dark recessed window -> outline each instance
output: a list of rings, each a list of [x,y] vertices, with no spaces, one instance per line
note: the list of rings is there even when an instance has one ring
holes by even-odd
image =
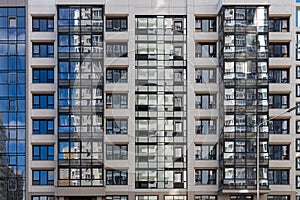
[[[288,32],[289,30],[289,19],[287,18],[272,18],[270,19],[269,20],[269,32]]]
[[[207,32],[216,32],[216,18],[208,18],[196,17],[195,20],[195,29],[196,31]]]
[[[32,151],[33,156],[33,160],[54,160],[54,146],[52,145],[33,145],[32,149],[33,153]]]
[[[216,145],[195,145],[195,160],[216,160]]]
[[[32,21],[32,31],[35,32],[53,32],[54,30],[54,20],[53,16],[52,18],[47,18],[39,17],[37,18],[33,18]]]
[[[269,121],[269,134],[289,134],[289,120],[287,119],[275,119],[277,120],[273,120]]]
[[[52,119],[35,119],[31,122],[33,123],[32,127],[33,125],[33,134],[54,134],[54,120]]]
[[[289,43],[275,43],[277,44],[270,43],[269,46],[269,57],[289,57]]]
[[[52,43],[33,43],[32,52],[32,56],[35,57],[54,57],[54,44]]]
[[[34,69],[32,70],[33,76],[32,76],[33,78],[33,83],[54,83],[54,70],[52,69]]]
[[[127,160],[128,158],[128,145],[106,145],[106,159],[109,160]]]
[[[200,119],[195,121],[195,130],[196,134],[216,134],[216,120],[214,119]]]
[[[128,174],[127,170],[106,170],[106,184],[109,185],[127,185],[128,183]]]
[[[268,178],[269,180],[269,184],[274,185],[278,185],[276,184],[283,185],[288,185],[289,183],[289,170],[287,169],[269,169],[269,174]]]
[[[195,172],[195,184],[198,185],[207,185],[216,184],[216,170],[212,169],[213,170],[205,169],[196,169]]]
[[[109,42],[106,46],[106,56],[109,57],[127,57],[128,51],[127,43],[119,43],[109,44]]]
[[[128,123],[127,119],[106,119],[106,134],[127,134],[128,128]]]
[[[272,160],[289,160],[289,146],[287,145],[269,145],[269,158]]]
[[[216,107],[216,95],[214,94],[196,94],[195,99],[195,107],[198,109],[215,109]]]
[[[54,107],[54,96],[53,94],[43,95],[38,94],[34,94],[33,97],[33,109],[53,109]]]
[[[277,94],[275,95],[269,95],[269,107],[272,108],[288,108],[289,106],[289,96],[288,94],[284,94],[280,95],[281,94]]]
[[[127,69],[107,69],[106,74],[106,82],[109,83],[126,83],[128,82],[127,77]]]
[[[271,69],[268,71],[269,83],[289,83],[289,70],[287,69]]]
[[[113,108],[120,109],[127,108],[128,106],[128,99],[127,94],[106,94],[106,108]]]
[[[109,32],[120,32],[127,31],[127,17],[106,17],[106,31]]]
[[[200,57],[204,58],[205,56],[205,58],[212,57],[216,57],[216,43],[204,43],[196,42],[195,45],[195,57]]]
[[[54,185],[54,171],[52,170],[33,170],[32,173],[32,178],[33,176],[32,181],[33,181],[32,184],[35,185]]]

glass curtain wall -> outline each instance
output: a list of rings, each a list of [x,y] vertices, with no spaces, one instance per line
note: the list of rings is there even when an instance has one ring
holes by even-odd
[[[186,153],[186,95],[187,91],[186,86],[186,16],[138,16],[136,19],[136,38],[135,67],[136,87],[135,92],[136,98],[136,112],[135,117],[136,131],[135,135],[136,159],[136,168],[135,187],[138,189],[142,188],[146,189],[155,188],[162,189],[187,188],[187,174],[186,170],[187,166]]]
[[[103,14],[104,10],[103,6],[59,6],[58,9],[58,107],[58,186],[103,186]]]
[[[26,46],[25,48],[26,42],[26,21],[26,11],[25,7],[12,7],[6,8],[2,7],[0,10],[0,90],[0,155],[0,199],[25,199],[26,159],[26,104]]]
[[[256,156],[260,155],[260,179],[259,181],[261,189],[268,189],[268,128],[267,123],[261,123],[268,119],[268,7],[260,6],[256,7],[252,6],[236,6],[234,7],[222,7],[219,17],[221,24],[220,45],[220,66],[223,73],[224,93],[223,97],[224,107],[224,126],[221,127],[223,130],[220,137],[220,164],[221,168],[220,179],[220,189],[245,189],[256,190]],[[257,137],[259,137],[260,144],[260,152],[258,155],[256,151],[257,143],[256,145]],[[259,128],[259,135],[257,135],[257,128]]]

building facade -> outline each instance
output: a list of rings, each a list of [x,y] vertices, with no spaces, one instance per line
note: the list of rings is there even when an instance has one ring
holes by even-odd
[[[281,1],[271,0],[150,0],[106,0],[42,0],[0,0],[0,156],[0,199],[57,200],[257,200],[300,200],[300,115],[300,90],[300,14],[300,0]]]

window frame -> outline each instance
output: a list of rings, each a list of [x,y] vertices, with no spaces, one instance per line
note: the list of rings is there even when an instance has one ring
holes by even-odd
[[[108,16],[106,18],[106,32],[124,32],[128,31],[128,21],[127,16],[121,17],[122,16],[118,17]],[[118,28],[116,23],[119,23],[119,27]]]
[[[38,185],[42,186],[49,185],[54,185],[54,170],[32,170],[32,185]],[[46,177],[44,175],[46,174],[47,179],[43,179],[42,177]],[[36,179],[36,174],[38,177],[38,179]]]
[[[35,160],[54,160],[54,154],[55,156],[54,149],[54,145],[32,145],[32,159]],[[46,155],[43,155],[43,151],[46,150]]]
[[[54,56],[54,43],[32,43],[32,57],[35,58],[53,58]]]
[[[32,69],[32,83],[54,83],[54,69],[52,68],[47,68],[43,69]],[[38,74],[38,78],[36,78],[37,76]],[[42,75],[46,75],[45,77]],[[44,74],[45,73],[47,74]]]
[[[54,17],[32,17],[32,31],[35,32],[54,32]],[[43,28],[42,23],[44,20],[45,22],[45,29]],[[35,26],[38,25],[37,27]],[[36,24],[37,23],[39,24]]]

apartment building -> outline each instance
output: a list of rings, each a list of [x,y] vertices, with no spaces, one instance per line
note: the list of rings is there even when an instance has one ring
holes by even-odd
[[[0,187],[0,199],[18,200],[22,199],[35,200],[300,200],[300,126],[300,9],[300,0],[277,1],[273,0],[123,0],[71,0],[0,0]]]

